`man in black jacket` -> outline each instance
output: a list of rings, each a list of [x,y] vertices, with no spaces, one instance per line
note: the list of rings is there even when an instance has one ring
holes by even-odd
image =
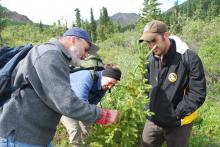
[[[167,25],[160,21],[154,20],[145,25],[144,32],[139,41],[148,43],[149,48],[153,49],[152,57],[148,66],[147,65],[148,73],[145,75],[152,88],[149,94],[150,99],[149,108],[154,114],[148,118],[148,120],[145,125],[142,136],[143,142],[142,147],[155,147],[162,146],[163,142],[166,141],[168,147],[188,147],[188,142],[192,127],[192,121],[196,118],[197,114],[196,110],[203,104],[206,94],[206,82],[202,63],[199,57],[193,51],[189,49],[186,43],[182,42],[178,36],[169,36],[167,29]]]

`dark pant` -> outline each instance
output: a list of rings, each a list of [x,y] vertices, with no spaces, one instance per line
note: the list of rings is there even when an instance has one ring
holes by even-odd
[[[188,147],[188,143],[190,135],[192,128],[192,124],[190,124],[179,127],[167,129],[162,128],[156,125],[152,122],[151,121],[147,121],[144,128],[142,135],[142,147],[161,147],[164,142],[166,142],[168,147]]]

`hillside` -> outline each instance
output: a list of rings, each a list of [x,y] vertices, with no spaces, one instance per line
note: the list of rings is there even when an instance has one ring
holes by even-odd
[[[18,13],[14,11],[12,11],[6,8],[7,7],[0,6],[4,9],[4,13],[6,14],[4,14],[6,18],[11,19],[18,22],[27,23],[33,23],[33,21],[32,21],[26,16]]]
[[[119,22],[123,28],[124,27],[131,25],[134,25],[136,23],[138,16],[137,14],[133,13],[118,13],[114,14],[114,15],[110,17],[113,22],[114,23]],[[9,19],[11,19],[18,22],[27,23],[33,23],[33,21],[31,20],[26,16],[22,14],[16,13],[18,12],[12,11],[10,10],[5,7],[1,6],[4,10],[5,8],[5,17]]]
[[[137,14],[133,13],[117,13],[110,17],[111,19],[114,23],[118,22],[120,23],[122,27],[126,27],[126,26],[135,24],[137,20],[138,16]]]
[[[19,14],[19,13],[13,11],[9,11],[6,13],[6,17],[10,19],[14,20],[18,22],[29,23],[33,23],[27,16]]]
[[[177,12],[180,14],[178,15],[184,15],[190,18],[209,19],[209,18],[219,16],[220,12],[220,1],[218,0],[188,0],[184,2],[183,3],[172,7],[165,12],[165,14],[169,15],[173,14]]]

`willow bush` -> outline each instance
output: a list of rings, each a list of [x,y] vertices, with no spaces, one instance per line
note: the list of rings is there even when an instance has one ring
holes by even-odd
[[[144,126],[146,119],[146,115],[150,115],[149,111],[144,110],[144,105],[148,102],[147,93],[152,86],[147,85],[144,77],[145,71],[144,67],[146,66],[146,51],[140,46],[138,47],[139,55],[139,64],[136,69],[129,73],[125,81],[117,86],[117,91],[105,98],[103,103],[103,107],[108,108],[120,110],[121,114],[120,120],[118,123],[107,126],[99,126],[97,125],[92,128],[90,136],[86,139],[86,143],[93,147],[130,147],[135,146],[140,144],[140,139],[142,130]]]

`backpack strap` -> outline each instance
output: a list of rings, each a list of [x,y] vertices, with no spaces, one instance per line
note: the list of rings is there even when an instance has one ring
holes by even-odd
[[[72,73],[83,70],[87,70],[100,71],[104,70],[104,67],[85,67],[79,66],[81,67],[70,67],[70,73]]]
[[[92,88],[93,88],[97,85],[98,79],[97,71],[95,70],[89,70],[93,80],[93,83]]]
[[[70,73],[79,72],[77,71],[85,70],[89,70],[90,73],[93,81],[93,85],[92,88],[97,84],[98,78],[97,71],[101,71],[104,70],[104,67],[85,67],[79,66],[81,67],[77,67],[73,68],[75,67],[70,67]]]

